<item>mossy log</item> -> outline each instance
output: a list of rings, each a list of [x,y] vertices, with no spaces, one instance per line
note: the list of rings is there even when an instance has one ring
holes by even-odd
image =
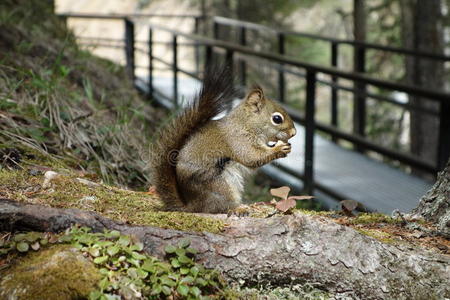
[[[450,257],[420,248],[383,243],[373,238],[362,234],[351,228],[337,224],[322,217],[297,214],[264,219],[250,218],[230,219],[224,232],[220,234],[184,232],[175,230],[141,226],[132,226],[105,218],[94,213],[75,209],[58,209],[44,206],[23,204],[3,199],[0,203],[0,231],[29,230],[58,232],[76,223],[100,231],[105,228],[118,230],[125,234],[133,235],[144,243],[145,249],[149,254],[162,257],[165,245],[177,243],[181,238],[189,238],[193,247],[199,250],[198,258],[205,266],[221,270],[224,276],[230,280],[250,285],[259,284],[270,284],[274,286],[295,283],[311,283],[334,294],[363,299],[441,299],[450,298]]]

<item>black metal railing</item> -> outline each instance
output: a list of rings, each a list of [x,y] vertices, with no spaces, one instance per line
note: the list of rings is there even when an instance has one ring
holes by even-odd
[[[239,32],[245,32],[244,36],[248,30],[260,31],[273,33],[278,38],[279,44],[284,44],[286,37],[291,36],[302,37],[329,42],[331,48],[344,44],[346,44],[356,48],[361,47],[360,51],[365,52],[365,50],[378,50],[417,57],[445,61],[450,61],[450,56],[448,55],[422,51],[418,51],[410,49],[397,47],[388,46],[365,42],[355,41],[353,40],[336,38],[296,31],[284,30],[249,22],[233,19],[217,16],[213,16],[212,21],[216,32],[215,37],[219,38],[219,26],[231,26],[239,29]],[[331,53],[335,53],[334,57],[338,57],[338,49],[331,49]],[[336,65],[331,62],[332,67]],[[361,55],[359,56],[363,57],[366,55]],[[279,38],[280,35],[284,38]]]
[[[148,67],[148,80],[143,80],[135,77],[135,55],[137,51],[134,38],[134,23],[129,17],[123,17],[125,29],[125,38],[126,68],[130,77],[142,83],[137,85],[142,89],[144,82],[146,92],[153,96],[165,98],[165,104],[174,107],[178,106],[178,74],[182,73],[196,79],[201,79],[200,72],[191,72],[180,67],[178,63],[179,46],[190,47],[205,47],[203,64],[210,64],[216,52],[224,54],[226,63],[231,67],[237,60],[235,56],[239,56],[239,64],[247,64],[253,59],[263,60],[278,66],[287,66],[298,69],[297,71],[282,70],[306,78],[306,108],[304,113],[286,106],[286,108],[294,120],[305,126],[305,149],[304,170],[303,174],[291,170],[287,171],[301,178],[304,182],[305,191],[309,194],[313,194],[315,187],[336,198],[344,198],[344,196],[322,185],[314,180],[314,133],[321,132],[328,134],[334,139],[341,139],[349,142],[358,147],[375,152],[408,165],[434,174],[444,166],[450,155],[450,94],[442,91],[431,90],[421,87],[401,84],[379,79],[357,72],[349,72],[333,67],[323,66],[300,61],[282,54],[254,50],[246,46],[188,33],[153,24],[148,26],[148,50],[139,50],[147,53],[149,62]],[[435,115],[440,118],[438,159],[438,163],[431,163],[411,154],[402,152],[385,147],[367,139],[364,135],[357,133],[348,133],[339,128],[332,122],[328,124],[317,121],[315,115],[317,84],[325,81],[318,79],[318,74],[324,74],[332,78],[332,82],[326,82],[334,89],[346,89],[356,94],[357,90],[336,85],[337,79],[346,79],[365,86],[369,85],[375,87],[407,93],[408,95],[424,97],[439,104],[439,111],[423,112]],[[155,89],[153,77],[155,61],[163,64],[172,69],[173,77],[173,97],[171,98]],[[154,39],[155,31],[162,31],[172,36],[172,62],[167,61],[155,56],[154,47],[159,42]],[[394,101],[394,103],[409,110],[418,110],[419,108],[411,104],[404,104]],[[376,101],[390,101],[383,96],[372,95]],[[179,38],[192,41],[192,43],[180,43]],[[364,92],[365,97],[371,94]],[[245,74],[240,78],[246,78]]]
[[[365,73],[367,68],[366,64],[367,60],[367,50],[374,50],[410,56],[419,59],[429,59],[443,62],[450,62],[450,55],[439,54],[402,48],[344,39],[335,38],[302,32],[279,29],[259,24],[233,19],[217,16],[212,17],[213,35],[216,40],[221,38],[220,32],[223,26],[225,32],[229,32],[231,28],[235,28],[239,35],[237,42],[246,47],[248,31],[264,33],[270,33],[276,42],[276,46],[273,50],[282,55],[286,55],[286,41],[288,37],[294,37],[307,38],[317,42],[317,40],[329,43],[330,51],[330,66],[338,68],[338,64],[339,50],[341,45],[350,45],[353,49],[353,59],[354,63],[353,70],[358,73]],[[353,132],[364,137],[366,134],[366,115],[367,107],[366,100],[368,97],[366,86],[363,82],[355,82],[354,86],[353,117]],[[331,125],[337,127],[339,124],[338,115],[339,95],[338,90],[348,90],[348,88],[344,88],[338,84],[338,77],[332,76],[330,85],[331,89]],[[278,77],[278,98],[281,102],[285,102],[285,92],[286,88],[284,75],[287,73],[280,69]],[[357,151],[364,151],[365,147],[355,144]],[[382,97],[392,103],[396,104],[394,99],[387,97]],[[442,158],[438,158],[438,165],[443,166]],[[245,63],[240,67],[244,69],[240,72],[245,74]],[[336,142],[336,138],[332,136],[332,140]]]

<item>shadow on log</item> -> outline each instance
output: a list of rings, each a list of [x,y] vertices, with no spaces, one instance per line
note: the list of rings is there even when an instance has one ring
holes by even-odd
[[[2,199],[0,203],[0,230],[5,231],[26,230],[59,232],[75,224],[91,227],[95,231],[100,231],[106,228],[118,230],[124,234],[133,235],[144,243],[146,253],[163,258],[165,245],[177,243],[181,238],[189,238],[193,247],[199,249],[198,260],[207,267],[220,269],[227,279],[251,285],[256,283],[280,286],[285,284],[309,282],[320,288],[335,294],[350,295],[354,298],[371,299],[442,299],[450,297],[450,257],[420,248],[412,248],[408,246],[384,244],[373,238],[363,235],[351,228],[339,225],[324,218],[300,214],[262,219],[250,218],[230,219],[228,228],[221,234],[185,232],[154,227],[132,226],[105,218],[94,213],[75,209],[59,209],[37,205],[29,205]]]

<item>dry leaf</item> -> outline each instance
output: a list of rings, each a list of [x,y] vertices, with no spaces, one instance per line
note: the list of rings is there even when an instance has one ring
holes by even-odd
[[[290,197],[287,199],[285,199],[280,201],[276,203],[276,207],[279,211],[284,212],[285,212],[292,208],[296,207],[296,201]]]
[[[272,195],[283,199],[287,199],[288,195],[290,191],[290,188],[286,186],[283,186],[283,187],[272,189],[270,189],[271,196]]]
[[[350,217],[354,216],[351,212],[357,208],[359,204],[357,201],[353,200],[344,200],[340,202],[341,204],[342,210],[346,215]]]
[[[342,209],[346,210],[350,212],[356,209],[357,208],[359,203],[357,201],[353,200],[344,200],[340,202],[342,207]]]

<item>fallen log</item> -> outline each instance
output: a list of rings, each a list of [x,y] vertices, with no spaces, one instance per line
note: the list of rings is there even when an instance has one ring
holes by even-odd
[[[144,243],[146,253],[160,257],[164,256],[164,247],[168,244],[174,244],[184,238],[190,239],[192,246],[199,250],[198,260],[206,266],[220,270],[227,279],[248,285],[261,284],[269,284],[276,286],[298,283],[312,283],[317,287],[337,295],[344,295],[359,299],[442,299],[450,297],[450,257],[421,248],[404,245],[386,244],[360,233],[352,228],[340,225],[325,218],[298,214],[263,219],[253,218],[230,219],[226,230],[220,234],[189,232],[142,226],[132,226],[105,218],[95,213],[76,209],[58,209],[45,206],[24,204],[0,198],[0,231],[26,230],[60,232],[74,224],[91,227],[95,231],[100,231],[106,228],[118,230],[125,234],[133,235]]]

